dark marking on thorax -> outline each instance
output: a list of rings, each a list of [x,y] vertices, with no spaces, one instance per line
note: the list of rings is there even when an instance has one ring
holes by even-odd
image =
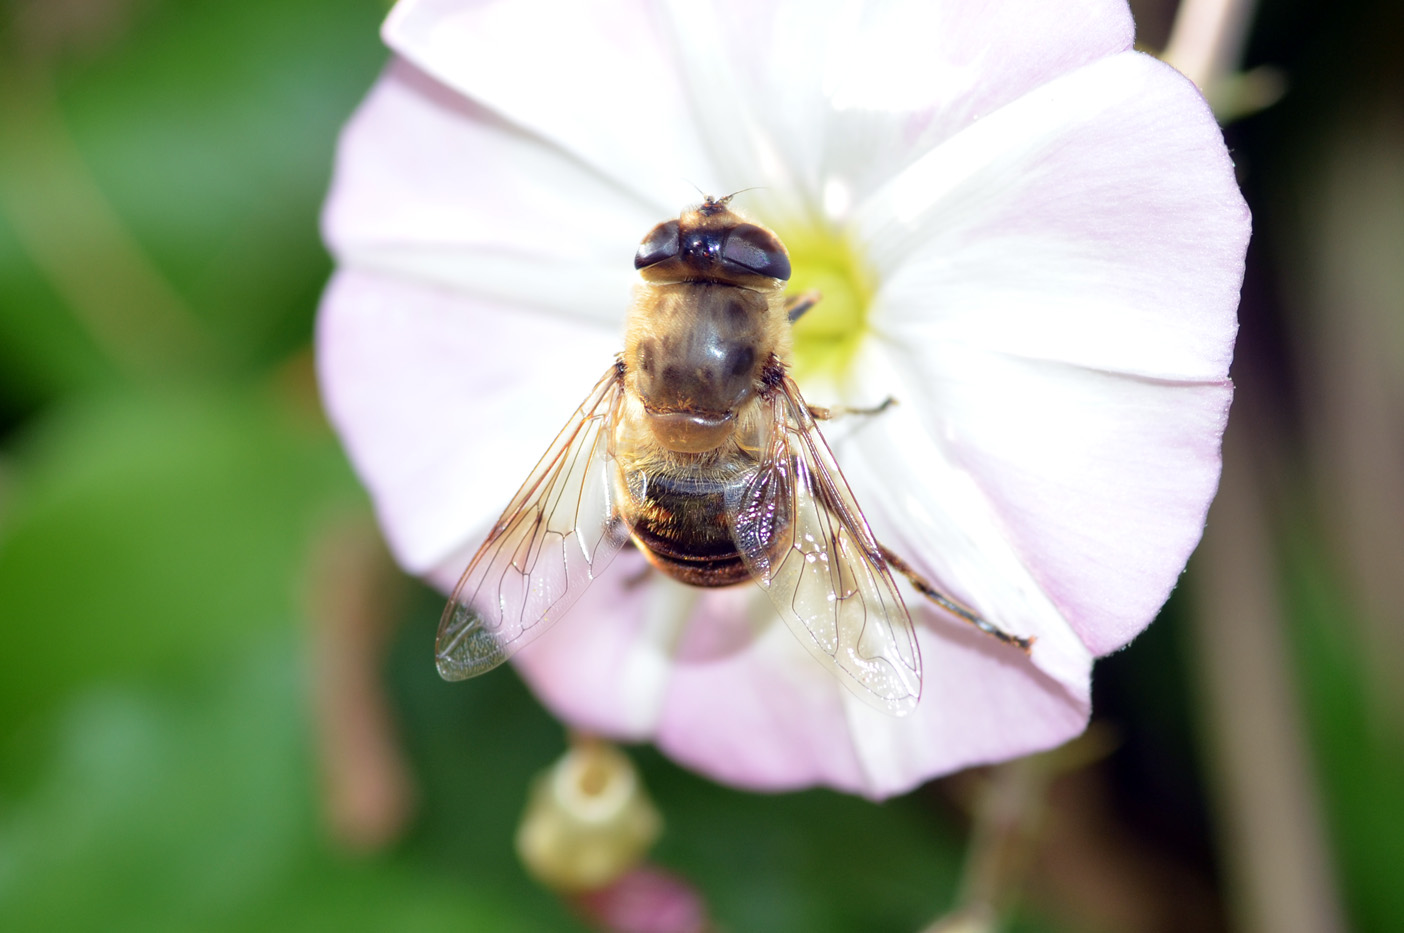
[[[634,362],[638,375],[638,391],[647,408],[656,411],[689,411],[721,414],[735,410],[752,392],[766,346],[768,303],[764,296],[750,289],[713,283],[683,283],[661,287],[651,309],[650,332],[639,340]]]

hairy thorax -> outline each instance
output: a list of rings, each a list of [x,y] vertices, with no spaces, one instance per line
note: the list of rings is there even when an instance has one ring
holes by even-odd
[[[649,423],[661,445],[682,452],[700,452],[720,446],[731,434],[743,408],[754,399],[761,369],[785,334],[783,312],[777,312],[774,296],[753,288],[711,282],[686,282],[641,286],[627,333],[625,360],[632,391],[643,403]]]

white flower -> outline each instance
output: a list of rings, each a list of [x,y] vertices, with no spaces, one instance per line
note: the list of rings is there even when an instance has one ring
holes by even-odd
[[[1092,659],[1122,646],[1153,619],[1197,542],[1216,482],[1248,220],[1218,128],[1194,86],[1163,64],[1131,50],[1132,23],[1124,2],[1016,0],[876,3],[500,3],[423,0],[397,6],[384,30],[397,58],[346,130],[324,224],[340,268],[323,298],[318,343],[325,400],[402,564],[448,588],[544,449],[619,348],[639,238],[699,195],[759,186],[733,203],[780,234],[792,251],[794,288],[821,286],[826,300],[796,327],[795,370],[811,403],[870,405],[890,395],[900,403],[881,415],[822,427],[879,540],[1007,631],[1038,638],[1030,658],[946,617],[908,590],[926,668],[923,700],[910,717],[887,717],[854,700],[773,617],[756,588],[693,591],[653,574],[633,587],[643,559],[630,549],[554,629],[515,658],[541,699],[568,723],[624,739],[650,738],[675,759],[719,779],[762,789],[822,783],[879,797],[944,772],[1057,745],[1085,726]]]

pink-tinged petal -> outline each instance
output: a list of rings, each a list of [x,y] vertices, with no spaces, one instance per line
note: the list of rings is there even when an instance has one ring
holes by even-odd
[[[634,279],[631,260],[639,239],[659,218],[556,147],[523,132],[404,62],[393,62],[344,131],[323,223],[326,240],[342,265],[377,269],[405,277],[449,286],[480,296],[592,317],[620,329]]]
[[[1022,653],[963,626],[936,620],[932,613],[913,603],[926,674],[921,702],[912,714],[898,718],[870,708],[826,673],[785,627],[775,622],[761,630],[748,650],[702,658],[678,658],[655,743],[682,764],[723,782],[760,790],[784,790],[819,784],[880,799],[910,790],[933,775],[1049,748],[1082,731],[1088,714],[1087,668],[1075,686],[1067,687],[1040,673]],[[693,623],[699,628],[714,621],[703,611]]]
[[[1081,671],[1064,671],[1068,683],[1061,683],[1041,671],[1021,652],[927,610],[915,597],[912,605],[927,671],[922,701],[912,715],[898,718],[870,709],[823,669],[776,616],[762,593],[750,585],[711,591],[690,590],[652,571],[642,577],[643,557],[629,550],[585,594],[566,618],[515,657],[517,666],[542,701],[571,726],[621,739],[648,738],[680,763],[717,780],[751,789],[777,791],[820,784],[877,798],[901,793],[938,774],[1051,747],[1077,734],[1086,725],[1090,657],[1083,651]]]
[[[647,739],[656,727],[670,681],[675,646],[692,613],[698,592],[668,581],[650,569],[639,551],[628,546],[601,579],[589,586],[568,614],[547,633],[517,653],[513,661],[542,702],[565,722],[583,730],[623,740]]]
[[[868,780],[848,730],[844,687],[797,640],[758,588],[747,586],[716,594],[701,602],[673,670],[663,714],[653,739],[659,748],[685,766],[726,783],[759,790],[784,790],[818,783],[845,790],[868,791]],[[715,628],[739,626],[748,634],[743,650],[716,650],[708,643]]]
[[[1037,578],[1029,555],[1010,539],[1006,521],[975,476],[954,459],[943,438],[932,431],[932,422],[942,413],[929,411],[931,377],[913,366],[913,357],[871,346],[861,368],[869,373],[861,397],[866,400],[890,394],[900,403],[872,419],[845,419],[825,425],[823,430],[878,540],[894,551],[943,592],[967,604],[1012,635],[1036,639],[1031,663],[1069,690],[1081,690],[1091,663],[1091,652]],[[909,608],[925,605],[925,599],[905,584],[902,592]]]
[[[1101,655],[1121,647],[1150,623],[1169,594],[1199,540],[1220,473],[1220,444],[1233,389],[1227,382],[1188,384],[1120,377],[1053,363],[956,355],[947,359],[939,394],[948,405],[942,427],[959,438],[950,444],[954,458],[974,476],[1005,520],[1009,536],[1049,595],[1093,652]],[[1005,394],[990,393],[988,379],[1003,377]]]
[[[325,407],[373,501],[390,544],[401,564],[413,572],[426,573],[448,562],[461,571],[476,544],[611,361],[620,341],[616,329],[528,308],[504,306],[435,287],[353,269],[338,271],[324,294],[318,318],[317,345],[320,383]]]
[[[1126,643],[1154,619],[1199,539],[1219,474],[1221,436],[1232,391],[1228,383],[1170,383],[942,344],[890,350],[890,367],[924,375],[901,383],[908,394],[900,408],[913,412],[920,429],[895,418],[868,431],[862,443],[843,448],[840,457],[881,538],[885,532],[913,549],[915,561],[996,622],[1021,635],[1038,635],[1033,657],[1043,669],[1068,684],[1058,657],[1075,659],[1040,606],[1047,599],[1090,651],[1102,655]],[[956,468],[957,484],[935,469],[926,483],[919,473],[935,457]]]
[[[649,738],[682,763],[721,780],[752,788],[777,789],[822,782],[847,789],[866,785],[847,733],[842,686],[801,647],[756,587],[746,586],[704,591],[685,587],[652,570],[640,577],[645,564],[636,550],[626,552],[553,630],[515,656],[519,670],[548,708],[573,726],[620,739]]]
[[[893,341],[909,345],[958,344],[1165,380],[1215,381],[1225,378],[1231,357],[1249,221],[1218,127],[1196,89],[1177,72],[1146,56],[1126,52],[1074,72],[984,118],[919,161],[864,207],[864,222],[883,283],[872,325]]]
[[[876,798],[909,791],[931,777],[973,766],[1001,761],[1056,747],[1084,731],[1090,712],[1090,662],[1070,685],[1047,676],[1026,655],[960,622],[950,621],[913,602],[926,672],[921,703],[910,716],[897,721],[856,700],[848,700],[849,731],[863,761],[867,780],[863,787],[850,789]]]

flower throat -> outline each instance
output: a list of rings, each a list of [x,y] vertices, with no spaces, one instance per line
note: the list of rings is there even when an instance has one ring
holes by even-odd
[[[815,377],[840,383],[847,381],[857,351],[868,330],[868,316],[876,289],[872,274],[847,237],[832,228],[813,226],[784,226],[775,229],[789,251],[792,271],[787,292],[792,295],[812,290],[820,292],[823,298],[793,325],[793,346],[792,367],[799,380]]]

